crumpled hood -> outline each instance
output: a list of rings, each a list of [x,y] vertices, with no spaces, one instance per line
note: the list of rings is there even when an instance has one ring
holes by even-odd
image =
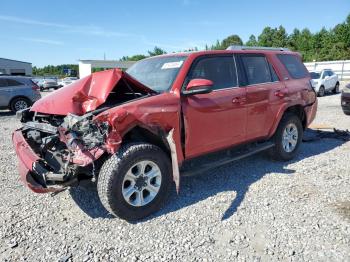
[[[137,88],[136,92],[149,93],[157,93],[134,79],[120,69],[113,69],[95,73],[94,73],[60,89],[46,96],[34,103],[34,104],[31,108],[32,111],[50,114],[65,115],[72,113],[78,115],[82,115],[90,111],[94,110],[99,106],[105,102],[108,96],[118,82],[122,79],[130,83]]]

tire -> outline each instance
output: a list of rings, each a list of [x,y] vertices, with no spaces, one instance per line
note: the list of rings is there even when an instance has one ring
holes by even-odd
[[[335,94],[339,93],[339,82],[337,82],[333,90],[331,91]]]
[[[120,148],[117,153],[111,156],[103,165],[99,174],[97,186],[99,197],[103,206],[112,214],[128,221],[134,221],[146,217],[160,209],[167,200],[170,190],[172,178],[172,169],[169,157],[158,147],[154,145],[146,143],[136,143],[134,144],[128,144]],[[143,180],[152,170],[157,176]],[[146,189],[152,184],[152,190]],[[140,198],[142,194],[143,206]],[[137,175],[134,176],[135,173],[142,173]],[[158,189],[156,194],[154,188]],[[136,176],[136,181],[132,181]],[[140,171],[145,169],[145,172]],[[149,172],[147,173],[147,167]]]
[[[317,97],[323,97],[325,94],[325,87],[324,86],[320,86],[319,90],[317,95],[319,96]]]
[[[302,124],[300,119],[297,115],[290,113],[286,113],[282,118],[278,127],[272,139],[275,145],[270,151],[270,155],[273,159],[283,161],[287,161],[293,159],[296,155],[302,140],[303,134],[303,129]],[[290,147],[290,151],[285,148],[283,141],[283,136],[287,134],[288,135],[287,131],[291,126],[296,130],[297,134],[297,138],[295,140],[295,136],[291,135],[289,139],[295,142],[294,148],[292,143],[287,143]]]
[[[31,105],[30,101],[26,98],[21,97],[19,98],[15,98],[15,99],[11,101],[10,106],[10,110],[15,113],[20,110],[27,108]]]

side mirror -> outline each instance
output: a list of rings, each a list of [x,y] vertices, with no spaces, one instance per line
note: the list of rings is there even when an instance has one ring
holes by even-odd
[[[182,91],[182,94],[186,96],[191,95],[200,94],[204,94],[209,93],[212,91],[213,83],[211,80],[205,79],[192,79],[188,84],[186,88],[186,90]]]

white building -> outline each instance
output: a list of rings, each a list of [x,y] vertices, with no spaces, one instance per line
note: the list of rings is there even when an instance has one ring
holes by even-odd
[[[132,61],[127,61],[107,60],[79,60],[79,77],[82,78],[91,74],[92,72],[92,68],[119,68],[126,69],[128,68],[136,62]]]
[[[24,75],[28,76],[32,75],[32,64],[27,62],[18,61],[4,58],[0,58],[0,74],[15,75]]]

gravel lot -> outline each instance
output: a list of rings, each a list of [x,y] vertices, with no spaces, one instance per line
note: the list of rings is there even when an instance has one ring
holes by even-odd
[[[15,128],[20,126],[14,116],[2,110],[0,116],[0,167],[2,171],[0,175],[1,190],[0,195],[0,261],[164,261],[168,260],[191,261],[350,261],[350,142],[329,138],[303,144],[298,158],[286,163],[272,162],[263,154],[254,156],[196,177],[183,177],[180,195],[172,194],[168,204],[163,210],[146,220],[133,224],[112,217],[106,213],[99,201],[93,184],[87,184],[82,187],[74,188],[54,196],[36,194],[23,187],[18,178],[16,158],[10,141],[11,133]],[[350,128],[350,118],[342,113],[340,106],[340,95],[330,95],[319,99],[319,110],[315,124],[326,124],[342,129]]]

